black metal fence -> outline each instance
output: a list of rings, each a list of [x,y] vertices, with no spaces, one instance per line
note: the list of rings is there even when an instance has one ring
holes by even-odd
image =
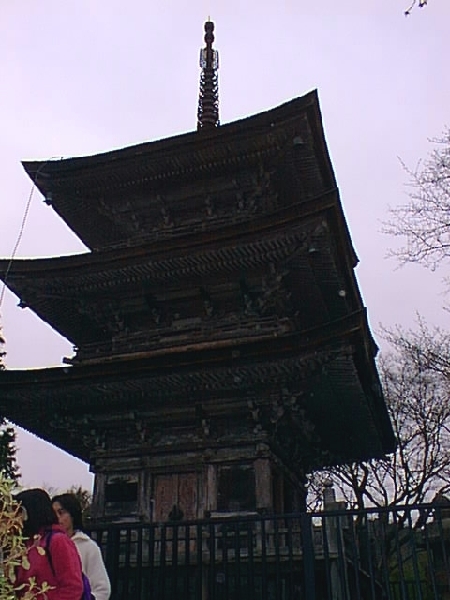
[[[433,505],[421,505],[407,508],[367,510],[362,512],[347,510],[274,516],[226,517],[202,521],[149,524],[123,524],[95,528],[90,532],[102,549],[112,585],[112,600],[385,600],[450,600],[450,509]]]

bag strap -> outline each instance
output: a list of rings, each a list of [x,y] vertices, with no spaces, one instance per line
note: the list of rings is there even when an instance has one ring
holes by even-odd
[[[53,564],[52,557],[50,550],[50,542],[54,534],[60,533],[64,533],[61,531],[56,531],[50,530],[46,532],[44,540],[45,540],[44,549],[51,569],[54,576],[55,576],[55,572]]]

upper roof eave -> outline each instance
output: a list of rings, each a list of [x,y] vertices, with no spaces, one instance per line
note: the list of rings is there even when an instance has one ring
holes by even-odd
[[[97,173],[114,165],[116,171],[119,165],[124,170],[136,159],[144,160],[150,164],[153,158],[157,162],[155,178],[163,175],[165,161],[170,171],[169,161],[175,156],[188,155],[193,167],[199,159],[194,150],[199,146],[206,147],[211,143],[225,155],[226,151],[224,141],[241,141],[274,126],[280,127],[303,117],[306,113],[313,132],[316,144],[320,144],[320,155],[325,161],[325,167],[329,180],[335,184],[333,170],[324,139],[321,114],[317,90],[313,90],[301,97],[293,99],[274,108],[214,128],[190,132],[154,141],[146,142],[119,149],[93,155],[56,160],[32,161],[22,161],[25,170],[41,192],[45,196],[58,185],[64,187],[75,180],[79,181],[93,172]]]

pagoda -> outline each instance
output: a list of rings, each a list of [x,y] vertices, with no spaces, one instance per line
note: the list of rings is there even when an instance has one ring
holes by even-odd
[[[325,466],[383,456],[394,449],[395,443],[374,360],[376,349],[353,270],[357,263],[324,137],[317,93],[313,91],[270,110],[219,127],[217,71],[219,54],[213,48],[214,24],[205,23],[205,45],[200,54],[201,76],[197,131],[88,157],[23,163],[23,167],[46,201],[91,250],[82,254],[55,258],[1,260],[2,281],[20,298],[19,307],[28,307],[74,345],[74,355],[57,368],[0,371],[0,413],[24,428],[89,463],[95,477],[93,516],[98,522],[127,520],[164,521],[175,518],[195,519],[227,513],[286,512],[305,509],[305,475]]]

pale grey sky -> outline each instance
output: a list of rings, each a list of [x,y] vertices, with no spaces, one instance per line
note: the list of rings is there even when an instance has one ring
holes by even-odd
[[[417,310],[433,323],[444,325],[442,273],[431,273],[416,265],[399,269],[384,257],[393,240],[381,233],[381,221],[386,218],[387,206],[406,201],[406,178],[397,157],[412,167],[430,151],[429,138],[438,136],[449,122],[450,74],[447,64],[450,53],[450,3],[446,0],[432,0],[427,8],[414,11],[407,19],[402,14],[409,0],[353,0],[215,1],[175,0],[171,2],[66,0],[0,0],[0,63],[2,86],[0,101],[0,159],[2,182],[0,197],[0,257],[11,256],[32,184],[19,164],[22,159],[87,155],[180,133],[195,129],[199,74],[198,57],[203,41],[203,24],[209,14],[216,25],[216,47],[220,54],[220,118],[223,123],[265,110],[318,87],[325,132],[355,248],[360,259],[357,274],[375,337],[379,324],[412,326]],[[29,311],[17,308],[17,298],[8,292],[0,310],[8,350],[8,368],[41,367],[60,364],[62,357],[72,353],[71,346]],[[19,457],[25,485],[47,485],[58,488],[80,483],[90,486],[92,479],[85,465],[21,432]],[[82,245],[35,191],[18,257],[50,256],[82,251]]]

